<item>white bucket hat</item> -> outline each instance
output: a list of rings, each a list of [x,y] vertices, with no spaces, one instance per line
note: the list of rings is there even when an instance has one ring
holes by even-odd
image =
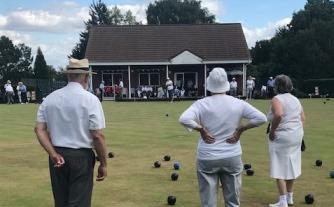
[[[224,69],[223,68],[217,67],[218,68],[214,68],[210,73],[207,79],[207,90],[213,93],[222,93],[226,92],[230,90],[230,85],[227,78],[227,75]]]
[[[63,71],[63,73],[70,74],[97,74],[94,72],[89,71],[89,64],[88,59],[84,59],[78,60],[79,59],[70,58],[69,63],[69,64],[66,71]]]

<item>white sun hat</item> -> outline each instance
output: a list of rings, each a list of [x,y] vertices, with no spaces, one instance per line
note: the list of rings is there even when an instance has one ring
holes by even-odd
[[[227,75],[224,69],[219,67],[215,67],[210,73],[207,79],[207,90],[213,93],[222,93],[226,92],[230,90],[230,85],[227,78]]]
[[[63,71],[63,73],[70,74],[96,74],[96,73],[89,70],[89,64],[88,59],[83,59],[77,60],[79,59],[70,58],[68,66],[66,71]]]

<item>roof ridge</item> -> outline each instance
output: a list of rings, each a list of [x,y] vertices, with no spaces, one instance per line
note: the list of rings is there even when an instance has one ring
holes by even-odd
[[[207,26],[230,25],[241,25],[241,23],[211,23],[206,23],[204,24],[159,24],[161,25],[153,24],[149,24],[151,25],[146,24],[130,25],[93,25],[90,27],[160,27],[177,26]]]

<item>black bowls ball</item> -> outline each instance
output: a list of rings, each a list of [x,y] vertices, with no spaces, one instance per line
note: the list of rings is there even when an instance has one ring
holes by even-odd
[[[305,197],[305,202],[308,204],[313,204],[314,202],[314,196],[311,194],[307,194]]]
[[[114,156],[113,152],[109,152],[108,155],[109,158],[113,158]]]
[[[246,169],[246,174],[249,176],[253,176],[254,174],[254,170],[250,169],[248,169],[247,171]]]
[[[171,157],[169,155],[165,155],[164,158],[165,161],[170,161]]]
[[[167,117],[170,115],[168,114],[164,115]]]
[[[321,167],[322,165],[322,160],[316,160],[315,164],[317,165],[315,166]]]
[[[177,174],[179,173],[172,173],[171,176],[171,180],[174,181],[178,180],[179,175]]]
[[[176,197],[174,196],[168,196],[167,201],[168,205],[175,205],[176,201]]]
[[[156,168],[160,168],[161,167],[161,163],[159,161],[155,161],[154,164],[155,169]]]
[[[247,170],[252,168],[251,164],[244,164],[244,170]]]

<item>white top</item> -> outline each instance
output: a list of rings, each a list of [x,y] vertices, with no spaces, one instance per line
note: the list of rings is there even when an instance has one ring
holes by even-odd
[[[173,90],[174,86],[173,88],[173,82],[170,80],[169,80],[166,82],[167,90]]]
[[[123,81],[120,81],[119,86],[121,88],[125,87],[124,86]]]
[[[301,119],[302,107],[300,101],[294,96],[289,93],[283,93],[285,94],[280,94],[275,96],[274,98],[277,98],[281,104],[283,108],[283,116],[281,122],[280,122],[278,127],[275,132],[279,135],[284,135],[288,133],[292,133],[303,129],[302,121]],[[271,106],[269,112],[267,116],[269,121],[272,121],[273,117]]]
[[[251,124],[260,125],[267,121],[266,116],[248,103],[228,95],[214,95],[197,101],[190,106],[180,117],[179,122],[190,130],[199,126],[200,125],[207,129],[213,136],[216,141],[212,144],[206,144],[200,136],[200,138],[198,143],[197,156],[199,160],[214,160],[237,156],[242,154],[241,146],[239,141],[235,144],[230,144],[226,142],[226,139],[231,137],[239,125],[242,118],[248,119]]]
[[[248,88],[252,88],[250,89],[254,88],[255,84],[254,80],[247,80],[246,83],[246,87]]]
[[[105,128],[105,118],[101,104],[97,97],[84,89],[79,83],[73,82],[69,82],[68,85],[61,89],[55,91],[46,97],[42,104],[40,106],[37,113],[37,122],[46,123],[50,134],[52,144],[59,147],[78,148],[92,148],[92,138],[89,130],[96,130]]]
[[[230,84],[230,88],[237,88],[237,82],[235,81],[231,81]]]
[[[6,92],[14,92],[13,88],[11,84],[5,84],[5,86],[4,87]]]

